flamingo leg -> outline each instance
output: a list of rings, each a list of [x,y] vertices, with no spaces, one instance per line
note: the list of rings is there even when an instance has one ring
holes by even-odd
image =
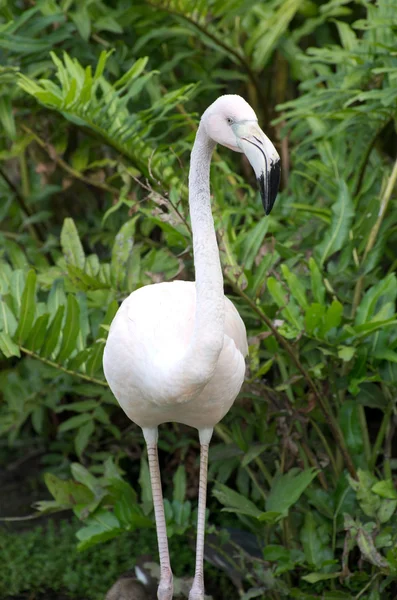
[[[143,429],[143,433],[146,441],[152,491],[156,525],[160,564],[160,580],[157,595],[158,600],[172,600],[173,594],[173,576],[170,563],[167,535],[162,492],[160,471],[159,466],[157,445],[158,431],[156,427],[155,429]]]
[[[195,576],[192,587],[189,594],[189,600],[204,600],[205,595],[204,584],[204,546],[205,526],[206,506],[207,486],[208,464],[208,457],[209,445],[213,432],[213,428],[199,430],[200,444],[200,461],[199,492],[198,516],[197,529],[196,558]]]

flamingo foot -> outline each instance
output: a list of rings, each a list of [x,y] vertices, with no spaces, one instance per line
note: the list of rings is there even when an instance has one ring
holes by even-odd
[[[201,581],[195,578],[193,584],[193,585],[190,591],[188,600],[204,600],[205,598],[204,584],[201,578],[200,577]]]
[[[173,596],[173,575],[171,570],[168,571],[170,572],[162,573],[157,593],[158,600],[172,600]]]

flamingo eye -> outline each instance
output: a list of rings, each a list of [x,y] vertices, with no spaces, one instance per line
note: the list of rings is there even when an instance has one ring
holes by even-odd
[[[228,124],[228,125],[232,125],[233,123],[233,119],[229,117],[227,118],[226,119],[226,120]]]

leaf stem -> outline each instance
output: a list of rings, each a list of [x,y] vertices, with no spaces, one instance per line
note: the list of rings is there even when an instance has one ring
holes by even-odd
[[[20,350],[25,354],[44,363],[45,364],[65,373],[84,380],[104,387],[108,387],[108,386],[105,380],[98,379],[84,374],[77,371],[70,370],[55,362],[45,358],[30,350],[24,347],[20,346]]]

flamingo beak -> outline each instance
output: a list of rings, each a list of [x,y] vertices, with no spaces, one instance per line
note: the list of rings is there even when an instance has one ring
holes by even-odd
[[[280,158],[273,144],[260,128],[256,121],[241,121],[232,125],[237,141],[237,145],[246,156],[250,163],[255,173],[257,179],[262,200],[266,215],[269,215],[276,199],[279,187],[281,170],[280,163]]]

